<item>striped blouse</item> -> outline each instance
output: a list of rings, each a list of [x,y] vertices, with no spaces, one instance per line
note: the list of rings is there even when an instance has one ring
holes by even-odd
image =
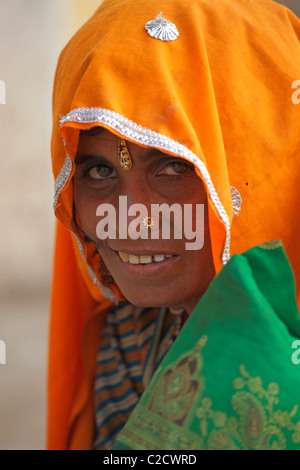
[[[182,315],[172,315],[167,308],[138,308],[127,302],[120,306],[116,307],[109,312],[107,320],[101,339],[97,357],[95,384],[95,415],[96,433],[94,441],[94,449],[110,449],[119,433],[123,427],[156,369],[174,341],[182,324]]]

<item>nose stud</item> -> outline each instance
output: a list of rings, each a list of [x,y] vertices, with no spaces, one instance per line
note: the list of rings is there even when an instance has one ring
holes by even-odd
[[[142,224],[144,227],[151,228],[155,225],[154,219],[153,218],[149,216],[144,216],[142,220]]]

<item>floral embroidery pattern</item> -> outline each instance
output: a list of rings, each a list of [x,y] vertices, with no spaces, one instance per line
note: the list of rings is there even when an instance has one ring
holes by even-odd
[[[229,417],[223,412],[213,411],[212,406],[212,400],[208,397],[204,397],[201,402],[201,406],[197,409],[196,414],[200,421],[200,431],[202,436],[207,442],[206,448],[212,450],[234,450],[238,449],[251,450],[281,450],[286,448],[286,440],[282,431],[284,428],[292,432],[291,438],[294,443],[300,443],[300,420],[295,425],[292,421],[298,410],[297,404],[290,413],[275,408],[279,403],[278,395],[280,387],[275,383],[270,383],[265,391],[260,377],[251,377],[242,364],[240,370],[241,377],[237,378],[233,381],[233,388],[238,391],[233,395],[231,403],[238,417],[233,416]]]
[[[229,403],[232,411],[214,411],[213,401],[209,396],[205,396],[206,382],[203,370],[204,365],[203,348],[208,338],[205,334],[190,352],[179,357],[175,363],[171,363],[161,376],[157,373],[157,380],[145,391],[144,398],[137,406],[127,424],[117,439],[130,448],[134,442],[134,449],[203,450],[284,450],[293,442],[300,450],[300,419],[296,422],[295,418],[298,412],[298,404],[289,412],[278,408],[279,402],[279,385],[273,381],[264,389],[261,377],[251,377],[243,364],[239,366],[240,376],[232,381],[233,394]]]

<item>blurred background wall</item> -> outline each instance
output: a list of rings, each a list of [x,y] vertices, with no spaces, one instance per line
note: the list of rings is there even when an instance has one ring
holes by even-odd
[[[43,449],[45,445],[46,376],[47,356],[49,295],[53,250],[54,217],[52,213],[53,187],[50,158],[51,116],[52,85],[58,55],[63,47],[74,33],[93,13],[100,4],[102,0],[0,0],[0,80],[6,84],[6,104],[0,104],[0,156],[1,160],[0,181],[1,226],[0,235],[0,339],[6,344],[6,365],[0,365],[0,449]],[[0,95],[0,103],[4,101]]]
[[[53,184],[50,161],[51,109],[52,82],[59,52],[81,24],[87,20],[100,4],[102,0],[0,0],[0,78],[6,85],[6,95],[5,104],[0,104],[0,152],[1,160],[0,183],[1,224],[0,237],[0,339],[6,343],[6,365],[0,365],[0,449],[45,449],[45,424],[48,312],[53,246],[54,221],[52,213]],[[300,0],[279,1],[290,7],[300,17]]]

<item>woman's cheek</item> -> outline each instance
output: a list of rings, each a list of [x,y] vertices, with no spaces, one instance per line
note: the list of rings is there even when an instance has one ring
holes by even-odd
[[[86,234],[90,238],[94,240],[96,239],[96,232],[97,218],[96,214],[98,203],[95,199],[90,197],[86,192],[74,191],[74,198],[76,214],[79,221],[82,229]]]

